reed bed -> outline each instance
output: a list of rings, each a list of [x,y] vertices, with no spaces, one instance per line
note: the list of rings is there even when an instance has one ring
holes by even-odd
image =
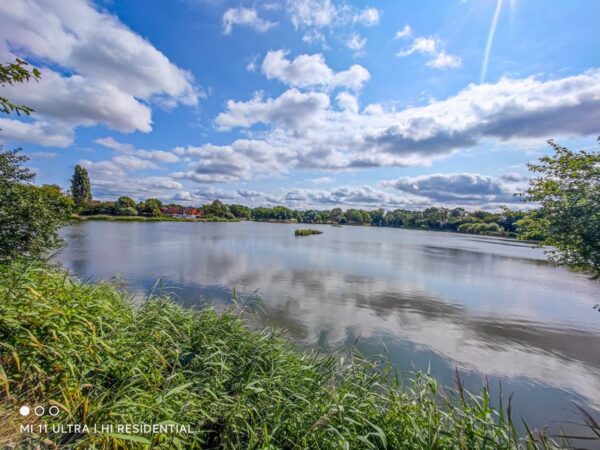
[[[400,380],[388,363],[368,360],[351,351],[346,357],[321,355],[296,349],[276,329],[250,330],[236,311],[216,312],[210,308],[190,311],[163,297],[151,297],[141,306],[133,307],[124,293],[115,284],[79,282],[62,271],[39,263],[16,262],[0,268],[0,448],[56,448],[101,449],[107,448],[274,449],[476,449],[557,448],[559,443],[535,431],[519,437],[507,412],[492,409],[487,389],[474,396],[460,387],[454,390],[443,389],[427,374],[417,374],[413,380]],[[192,433],[19,433],[20,425],[27,422],[97,424],[179,424],[190,428]],[[59,417],[21,417],[17,412],[21,404],[58,405]]]

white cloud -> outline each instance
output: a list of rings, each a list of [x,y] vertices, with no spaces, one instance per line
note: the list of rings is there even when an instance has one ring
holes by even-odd
[[[43,121],[27,122],[11,119],[0,118],[0,139],[8,138],[23,142],[29,142],[38,145],[56,147],[66,147],[73,141],[73,130],[62,125],[56,125]]]
[[[186,179],[198,183],[218,183],[229,182],[241,179],[249,179],[269,175],[285,173],[294,157],[293,153],[286,149],[278,148],[263,141],[242,139],[234,141],[230,146],[220,146],[209,144],[198,147],[189,146],[176,148],[173,152],[189,158],[187,170],[175,172],[171,175],[177,179]]]
[[[252,57],[246,66],[246,70],[251,71],[249,72],[254,72],[258,69],[257,58],[258,60],[258,55],[256,55]]]
[[[434,58],[426,63],[427,66],[438,69],[453,68],[459,67],[462,62],[461,58],[457,56],[449,54],[441,48],[441,42],[439,39],[431,37],[418,37],[413,40],[411,45],[407,48],[398,52],[397,57],[406,57],[416,53],[432,56]],[[404,31],[412,31],[406,28],[397,34],[396,37],[403,35]]]
[[[405,25],[403,29],[396,32],[395,37],[395,39],[401,39],[409,37],[412,35],[412,29],[409,25]]]
[[[518,203],[519,199],[513,195],[518,192],[524,187],[522,180],[515,181],[473,173],[452,173],[450,174],[432,174],[415,177],[407,177],[381,182],[382,186],[393,188],[399,191],[429,200],[436,205],[441,203],[462,206],[491,204]]]
[[[196,105],[199,95],[191,75],[172,64],[165,55],[120,22],[116,17],[97,10],[86,0],[73,0],[67,3],[47,0],[30,0],[19,2],[0,2],[0,58],[8,60],[14,57],[9,48],[22,57],[32,57],[63,69],[71,74],[66,75],[47,67],[42,67],[42,80],[38,83],[0,88],[0,93],[9,88],[13,101],[31,106],[36,110],[34,117],[64,131],[57,140],[56,133],[47,133],[22,140],[49,145],[67,146],[71,141],[74,127],[101,124],[123,132],[137,131],[148,132],[152,126],[150,105],[154,102],[167,106],[179,104]]]
[[[354,15],[353,20],[354,23],[359,23],[365,26],[369,27],[374,26],[378,24],[380,19],[380,12],[375,8],[370,7],[360,11]]]
[[[263,61],[261,69],[268,79],[276,79],[291,86],[300,87],[309,87],[314,86],[328,88],[345,87],[359,91],[370,78],[370,74],[363,66],[355,65],[344,71],[334,72],[326,63],[322,54],[308,55],[303,53],[292,60],[286,58],[289,52],[285,50],[268,51]]]
[[[416,52],[426,54],[436,54],[439,43],[437,39],[429,37],[417,37],[413,42],[408,48],[397,53],[397,57],[405,57],[410,55]]]
[[[302,36],[302,41],[308,44],[320,44],[323,48],[328,49],[327,41],[325,36],[322,32],[317,29],[313,29]]]
[[[346,92],[340,92],[336,97],[338,104],[342,110],[347,111],[353,114],[358,114],[359,108],[358,101],[356,97]]]
[[[555,80],[543,81],[533,77],[522,79],[502,79],[497,84],[471,85],[449,98],[402,110],[386,109],[377,104],[367,105],[361,113],[356,98],[346,93],[336,97],[340,110],[332,109],[327,94],[315,92],[302,93],[292,88],[274,99],[257,96],[246,102],[228,101],[226,110],[217,117],[217,123],[223,130],[237,127],[250,128],[259,122],[272,128],[261,133],[261,139],[273,146],[289,149],[296,157],[290,162],[294,167],[337,170],[385,166],[427,165],[454,152],[493,141],[537,140],[541,144],[550,137],[588,136],[597,134],[600,121],[600,70],[593,70],[582,74]]]
[[[263,33],[276,26],[276,23],[260,18],[256,10],[251,8],[240,7],[238,8],[229,8],[224,14],[222,20],[224,34],[231,34],[234,25],[245,25],[259,32]]]
[[[260,95],[256,95],[252,100],[245,102],[237,102],[230,99],[227,103],[227,110],[217,116],[216,123],[221,129],[226,130],[237,127],[250,127],[257,123],[272,124],[282,127],[297,129],[306,127],[318,120],[318,116],[329,106],[329,97],[323,93],[314,92],[302,93],[296,89],[290,89],[274,100],[272,99],[263,100]]]
[[[272,203],[283,204],[295,208],[312,208],[327,209],[335,207],[356,207],[370,209],[374,209],[382,207],[387,208],[394,208],[415,207],[416,205],[411,195],[399,195],[369,186],[341,186],[330,189],[283,189],[282,193],[269,196]]]
[[[448,54],[444,51],[440,51],[434,59],[426,63],[427,66],[440,69],[447,68],[456,68],[460,66],[462,62],[461,58],[457,56]]]
[[[295,27],[298,28],[303,26],[308,27],[312,26],[319,27],[329,26],[335,19],[337,9],[331,0],[287,0],[288,12]]]
[[[351,35],[349,39],[346,42],[347,47],[357,52],[361,51],[363,49],[367,42],[367,38],[362,37],[356,33]]]
[[[125,144],[116,141],[111,137],[95,139],[95,143],[124,154],[140,158],[163,163],[176,163],[179,159],[177,155],[171,152],[156,150],[149,150],[137,149],[133,146],[129,144]]]

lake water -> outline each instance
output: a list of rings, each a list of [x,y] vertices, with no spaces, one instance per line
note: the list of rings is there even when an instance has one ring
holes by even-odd
[[[500,382],[506,399],[513,392],[513,417],[522,417],[535,427],[554,421],[581,420],[572,412],[577,404],[600,412],[600,314],[592,308],[600,299],[600,285],[582,275],[548,265],[543,250],[512,240],[457,234],[385,228],[310,226],[325,231],[322,235],[294,237],[297,225],[244,222],[236,223],[133,222],[127,223],[90,221],[65,228],[62,233],[68,245],[55,258],[78,277],[101,279],[121,276],[138,297],[147,295],[158,283],[186,305],[200,305],[207,301],[219,304],[228,303],[234,288],[241,299],[260,296],[265,310],[262,321],[287,329],[288,336],[302,345],[331,352],[350,346],[358,339],[358,348],[368,354],[387,353],[399,370],[428,369],[444,384],[452,385],[456,368],[471,389],[477,389],[487,377],[495,394]]]

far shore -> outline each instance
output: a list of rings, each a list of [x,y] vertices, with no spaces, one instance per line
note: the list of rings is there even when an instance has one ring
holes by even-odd
[[[204,223],[225,222],[229,223],[246,221],[250,222],[280,224],[301,225],[306,223],[291,220],[265,220],[265,221],[249,219],[228,219],[217,217],[193,218],[183,218],[164,216],[153,217],[143,216],[124,216],[102,215],[92,215],[88,216],[74,215],[73,219],[77,221],[107,221],[130,222],[199,222]],[[533,245],[537,245],[538,241],[528,240],[520,240],[514,236],[490,234],[461,233],[455,231],[439,230],[424,228],[394,227],[381,227],[384,228],[393,228],[407,230],[426,231],[457,234],[462,235],[480,236],[494,238],[500,238],[509,239],[525,243],[529,243]],[[353,227],[366,227],[379,228],[369,224],[348,223],[341,225],[335,222],[327,222],[318,224],[309,224],[312,225],[328,225],[334,227],[352,226]]]

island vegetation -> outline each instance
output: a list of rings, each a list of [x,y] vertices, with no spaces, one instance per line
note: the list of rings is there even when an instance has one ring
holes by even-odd
[[[318,230],[314,229],[299,229],[295,230],[295,236],[306,236],[323,234],[323,231]]]
[[[324,356],[297,349],[275,329],[251,330],[237,311],[216,312],[212,309],[189,310],[177,305],[169,298],[152,296],[140,306],[133,306],[124,290],[111,283],[79,281],[46,261],[49,252],[61,245],[57,232],[89,199],[86,188],[66,196],[57,186],[36,186],[19,150],[0,151],[0,424],[0,448],[193,448],[218,449],[275,448],[474,449],[558,448],[572,444],[573,437],[553,436],[527,428],[520,436],[511,418],[510,401],[498,409],[492,408],[487,388],[475,395],[466,391],[458,378],[456,389],[441,387],[429,375],[417,372],[412,380],[400,379],[384,358],[367,360],[351,350],[344,354]],[[598,273],[598,180],[584,178],[598,171],[598,154],[574,153],[561,148],[534,168],[543,175],[533,183],[528,195],[542,205],[538,212],[527,217],[530,233],[540,233],[555,243],[557,262]],[[191,433],[53,432],[51,425],[47,431],[20,433],[20,426],[58,423],[58,419],[89,426],[101,423],[156,424],[190,426]],[[0,66],[0,82],[27,82],[26,66],[18,60],[14,65]],[[61,414],[56,418],[17,415],[20,405],[56,406]],[[600,426],[590,414],[581,414],[592,435],[600,437]],[[32,112],[0,98],[0,110]],[[125,201],[115,204],[123,212],[138,211],[138,205]],[[383,218],[369,213],[369,220],[379,227]],[[578,240],[561,236],[569,227]],[[335,222],[359,216],[356,210]],[[80,170],[77,184],[87,176]],[[254,220],[267,219],[259,214]]]

